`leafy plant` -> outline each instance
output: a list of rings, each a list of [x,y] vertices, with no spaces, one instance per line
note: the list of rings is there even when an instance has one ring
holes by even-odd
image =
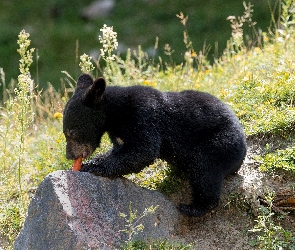
[[[263,207],[263,206],[259,209],[261,214],[258,217],[256,221],[258,223],[250,231],[258,235],[256,242],[252,242],[252,245],[257,245],[261,249],[266,249],[264,250],[273,249],[273,250],[280,249],[295,249],[295,236],[293,231],[293,233],[285,229],[274,221],[273,203],[274,193],[269,193],[264,197],[268,204],[268,207]]]
[[[294,31],[294,29],[293,27],[295,23],[294,16],[295,16],[294,7],[294,1],[290,0],[283,0],[281,4],[281,14],[280,19],[281,17],[281,21],[280,23],[281,27],[278,27],[276,31],[277,31],[277,36],[279,41],[283,41],[285,43],[289,42],[290,38],[291,38]]]
[[[275,151],[276,152],[269,153],[263,156],[258,157],[258,158],[261,162],[260,168],[262,171],[266,171],[270,172],[278,170],[282,170],[295,174],[295,148],[293,147],[292,147],[284,149]]]
[[[149,242],[139,241],[133,241],[129,248],[123,248],[123,250],[188,250],[193,249],[193,248],[192,244],[172,243],[166,240],[162,241],[153,241]]]
[[[145,217],[150,214],[154,214],[157,209],[160,206],[151,206],[143,211],[141,215],[137,216],[137,210],[133,211],[132,204],[132,202],[130,202],[129,207],[129,216],[127,219],[127,215],[123,213],[120,213],[120,215],[125,221],[126,222],[125,229],[119,231],[124,233],[127,235],[126,246],[127,247],[123,249],[133,249],[132,246],[133,245],[132,241],[134,236],[143,231],[144,227],[144,225],[139,221],[141,220]]]
[[[14,129],[18,131],[19,142],[18,143],[18,177],[20,189],[21,189],[21,167],[23,159],[25,148],[25,142],[27,130],[33,121],[34,117],[34,114],[32,110],[31,103],[33,96],[33,92],[34,84],[31,78],[29,68],[33,61],[32,57],[33,57],[34,48],[28,49],[30,45],[29,34],[22,30],[19,35],[18,45],[21,47],[17,50],[21,57],[19,67],[20,71],[20,75],[18,77],[18,88],[15,88],[16,97],[12,100],[11,105],[12,108],[10,112],[12,112],[13,119],[16,123]]]
[[[5,239],[9,242],[13,242],[15,237],[17,236],[19,232],[22,227],[24,218],[25,218],[25,214],[23,205],[19,203],[19,204],[15,203],[11,203],[4,206],[2,206],[2,210],[0,214],[0,229],[1,227],[0,233],[3,234],[8,238]]]
[[[81,63],[80,61],[79,65],[81,69],[82,73],[89,73],[87,74],[92,73],[90,72],[94,70],[94,67],[91,61],[92,57],[89,56],[84,53],[84,54],[80,56]]]
[[[129,216],[127,219],[127,215],[121,212],[120,215],[124,219],[127,224],[125,225],[125,229],[119,231],[127,234],[127,239],[124,246],[122,246],[122,250],[148,250],[152,249],[163,250],[180,250],[191,249],[192,245],[190,244],[185,245],[181,244],[174,244],[166,240],[159,241],[151,240],[151,242],[146,242],[139,240],[135,240],[134,237],[144,229],[144,225],[139,221],[150,214],[154,214],[159,206],[151,206],[143,211],[141,215],[137,215],[137,211],[133,211],[132,204],[130,201],[129,210]]]

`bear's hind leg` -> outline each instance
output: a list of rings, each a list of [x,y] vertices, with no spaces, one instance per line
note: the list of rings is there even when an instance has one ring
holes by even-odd
[[[223,177],[214,175],[210,176],[209,174],[204,175],[198,175],[195,173],[189,173],[190,184],[192,191],[193,199],[191,204],[180,204],[178,208],[184,214],[188,216],[199,217],[210,211],[216,207],[217,207],[219,202],[222,185]]]

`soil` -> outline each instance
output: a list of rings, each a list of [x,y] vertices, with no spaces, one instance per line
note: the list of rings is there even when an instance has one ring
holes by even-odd
[[[280,220],[280,224],[285,229],[295,233],[295,205],[295,194],[294,179],[289,179],[280,175],[271,175],[263,173],[259,170],[259,164],[255,160],[255,155],[261,153],[264,146],[263,141],[256,140],[248,143],[248,153],[243,165],[237,175],[229,176],[224,182],[223,190],[219,206],[213,211],[200,218],[190,218],[182,216],[180,225],[181,225],[175,238],[175,242],[182,242],[185,244],[192,243],[193,249],[208,250],[222,250],[237,249],[241,250],[252,249],[259,249],[255,244],[257,241],[257,235],[249,231],[257,224],[256,221],[260,206],[268,206],[267,202],[264,198],[267,192],[276,192],[273,204],[273,209],[278,215],[284,212],[291,212],[282,220]],[[191,195],[187,192],[187,186],[184,186],[178,193],[171,196],[171,200],[177,204],[181,202],[188,203]],[[288,200],[290,203],[288,208]]]

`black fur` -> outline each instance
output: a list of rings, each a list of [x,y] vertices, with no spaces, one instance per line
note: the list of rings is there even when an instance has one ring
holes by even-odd
[[[151,164],[158,158],[163,159],[173,166],[187,174],[193,193],[193,203],[188,205],[180,204],[179,209],[185,214],[191,216],[200,216],[209,211],[218,205],[223,179],[228,175],[238,171],[246,154],[246,144],[243,130],[236,116],[230,108],[212,95],[195,91],[171,92],[161,92],[152,88],[140,86],[124,87],[106,87],[103,78],[97,79],[94,83],[89,75],[84,74],[79,77],[76,90],[72,98],[68,102],[64,111],[64,132],[67,142],[67,158],[75,159],[80,156],[89,157],[99,145],[102,135],[107,132],[113,144],[112,150],[104,155],[98,155],[90,161],[83,164],[82,172],[90,172],[102,176],[114,178],[131,173],[138,173],[145,167]]]

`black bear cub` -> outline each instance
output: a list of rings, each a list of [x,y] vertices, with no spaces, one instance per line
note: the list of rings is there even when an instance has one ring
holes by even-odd
[[[232,110],[225,104],[210,94],[194,91],[170,92],[161,92],[153,88],[140,86],[123,87],[113,86],[107,87],[104,78],[99,78],[94,81],[90,75],[84,74],[78,78],[76,91],[65,107],[63,119],[63,131],[67,140],[66,153],[67,159],[88,158],[100,144],[102,135],[107,132],[113,144],[113,148],[105,154],[96,156],[91,160],[83,164],[81,172],[87,172],[106,177],[114,178],[133,173],[137,173],[147,166],[151,164],[158,158],[166,161],[172,166],[186,174],[192,189],[193,197],[191,204],[179,204],[179,210],[189,216],[201,216],[216,207],[219,201],[223,180],[228,175],[236,173],[239,169],[244,159],[246,152],[246,142],[242,127]]]

